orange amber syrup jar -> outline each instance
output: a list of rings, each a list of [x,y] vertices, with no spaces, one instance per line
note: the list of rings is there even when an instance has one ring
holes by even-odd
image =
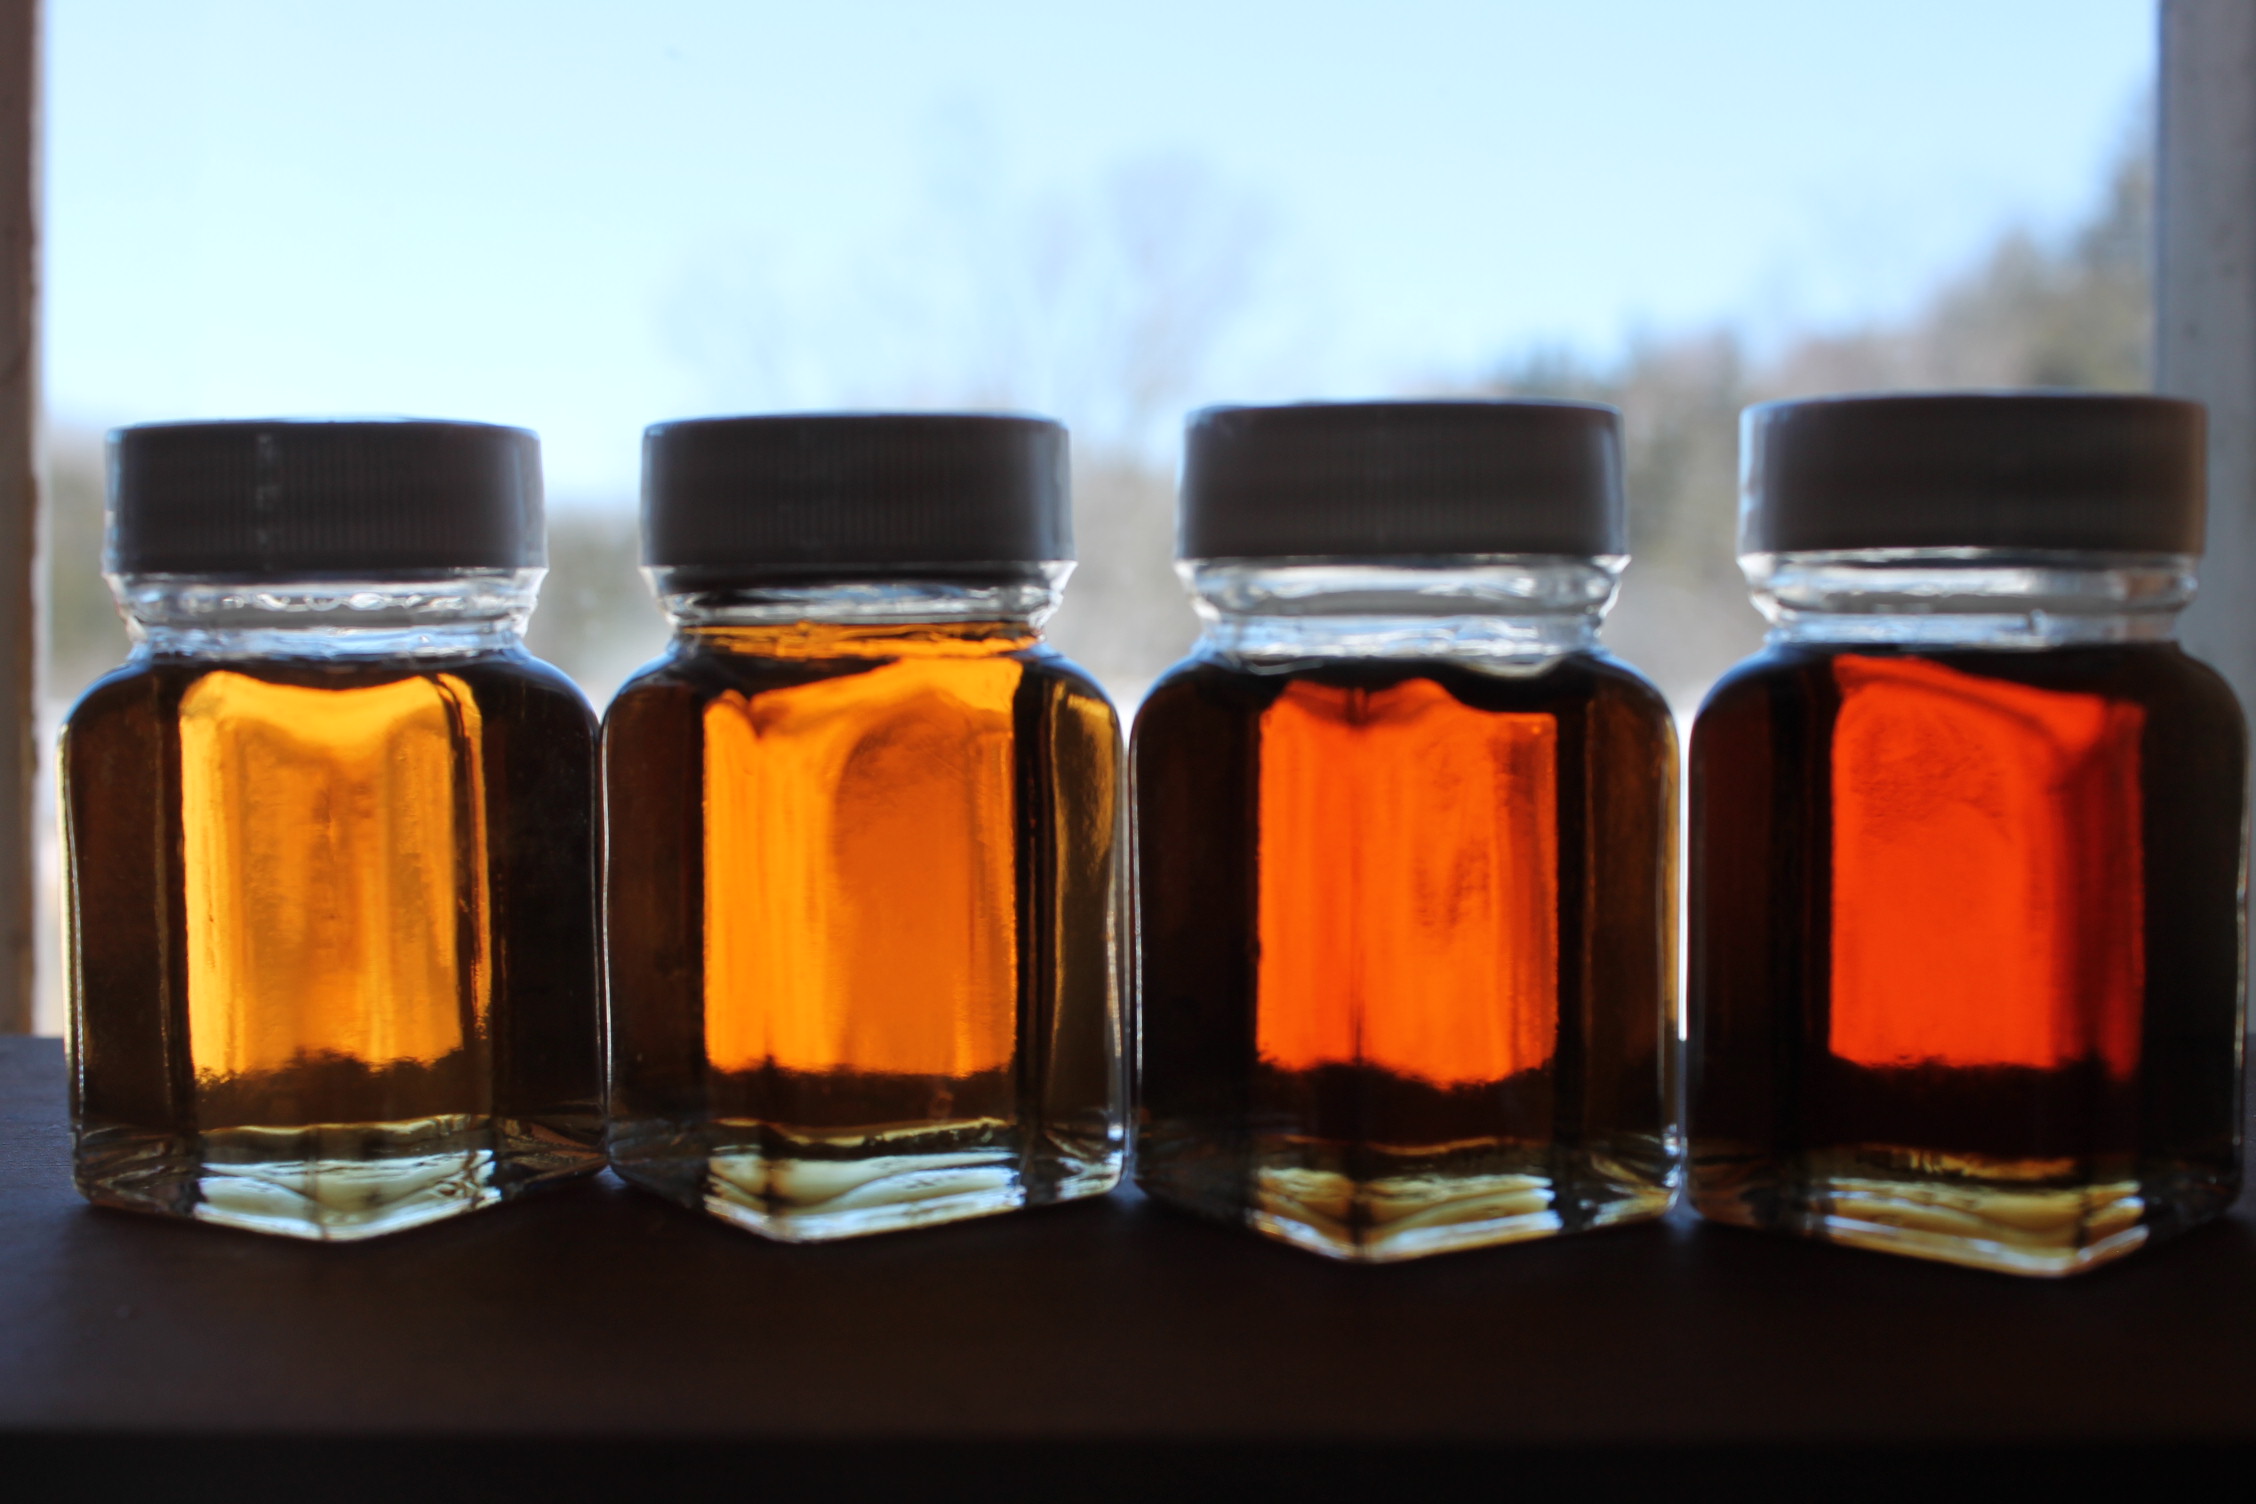
[[[1191,422],[1182,504],[1184,571],[1209,626],[1194,653],[1157,683],[1137,717],[1134,754],[1139,932],[1138,1184],[1158,1199],[1339,1259],[1379,1263],[1656,1217],[1672,1203],[1680,1160],[1672,1104],[1675,733],[1660,693],[1596,642],[1623,560],[1616,415],[1604,407],[1531,403],[1404,403],[1209,410]]]
[[[2152,397],[1991,396],[1840,399],[1757,408],[1748,415],[1744,565],[1774,629],[1767,650],[1726,676],[1702,708],[1692,740],[1691,1125],[1694,1203],[1708,1218],[2013,1273],[2073,1274],[2218,1214],[2238,1192],[2241,1073],[2244,727],[2232,691],[2173,641],[2174,619],[2190,598],[2202,516],[2201,409]]]
[[[522,646],[543,555],[537,440],[518,429],[426,422],[152,424],[113,435],[109,573],[137,642],[129,662],[88,689],[68,717],[61,752],[77,1184],[95,1202],[314,1240],[363,1239],[467,1212],[602,1164],[593,843],[593,718],[576,688]]]
[[[1041,641],[1071,551],[1062,428],[1035,420],[948,416],[732,418],[663,425],[650,434],[645,499],[649,563],[677,632],[666,656],[627,682],[608,711],[604,732],[614,1168],[632,1183],[778,1240],[813,1241],[918,1226],[1100,1194],[1117,1183],[1123,1154],[1119,908],[1123,854],[1119,722],[1100,688]]]

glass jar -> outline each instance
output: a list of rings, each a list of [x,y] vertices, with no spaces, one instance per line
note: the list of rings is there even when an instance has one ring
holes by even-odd
[[[1182,501],[1182,568],[1207,627],[1191,657],[1161,678],[1137,716],[1134,757],[1139,921],[1138,1184],[1157,1198],[1341,1260],[1390,1261],[1655,1217],[1672,1203],[1680,1158],[1673,1113],[1675,732],[1659,691],[1599,648],[1598,628],[1624,562],[1616,413],[1573,403],[1381,403],[1210,410],[1191,422]]]
[[[79,1188],[97,1202],[311,1239],[354,1240],[462,1213],[602,1164],[592,836],[594,718],[571,683],[524,652],[521,634],[543,571],[537,440],[527,432],[469,424],[300,422],[149,425],[113,434],[109,575],[136,642],[130,661],[89,688],[68,717],[61,754],[72,1019],[74,1141]]]
[[[2155,398],[2003,394],[1840,399],[1759,407],[1748,414],[1742,565],[1773,628],[1766,649],[1717,684],[1692,734],[1690,1122],[1694,1205],[1708,1218],[2020,1274],[2073,1274],[2218,1214],[2239,1187],[2245,735],[2233,692],[2173,641],[2201,547],[2203,429],[2198,405]]]
[[[1039,420],[966,416],[807,416],[661,424],[649,436],[644,494],[650,573],[676,631],[667,654],[621,688],[603,729],[613,1082],[610,1154],[633,1184],[776,1239],[807,1242],[905,1228],[1101,1194],[1117,1183],[1122,1157],[1119,721],[1099,687],[1041,640],[1072,556],[1062,428]]]

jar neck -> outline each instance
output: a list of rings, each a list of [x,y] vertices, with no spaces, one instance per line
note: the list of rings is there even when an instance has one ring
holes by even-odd
[[[155,574],[107,577],[141,656],[233,658],[266,657],[327,659],[457,657],[519,649],[545,569],[460,571],[390,579],[249,580]]]
[[[2175,636],[2177,618],[2194,596],[2196,560],[2193,556],[1981,549],[1890,549],[1741,555],[1740,562],[1758,607],[1771,623],[1770,641],[1781,643],[1851,643],[1971,646],[2006,649],[2036,649],[2086,643],[2169,641]]]
[[[784,641],[796,633],[808,639],[843,645],[865,637],[874,644],[907,642],[922,637],[970,642],[1009,639],[1028,644],[1040,640],[1042,626],[1057,609],[1071,563],[1050,563],[1014,578],[899,578],[794,582],[772,581],[716,586],[659,567],[644,570],[678,635],[701,641]]]
[[[1541,666],[1565,654],[1597,650],[1601,622],[1613,599],[1625,557],[1481,555],[1377,563],[1328,560],[1189,560],[1177,565],[1205,625],[1199,652],[1261,668],[1312,658],[1454,659],[1508,669]]]

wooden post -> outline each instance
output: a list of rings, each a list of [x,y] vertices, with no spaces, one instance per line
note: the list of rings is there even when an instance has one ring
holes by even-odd
[[[0,1032],[28,1032],[32,1025],[34,997],[32,788],[36,768],[34,675],[39,656],[37,447],[39,422],[38,261],[40,62],[38,0],[0,0]]]
[[[2161,7],[2158,161],[2156,371],[2159,391],[2203,400],[2209,409],[2210,504],[2207,551],[2199,597],[2184,621],[2187,647],[2226,673],[2247,709],[2256,710],[2256,5],[2246,0],[2165,0]]]

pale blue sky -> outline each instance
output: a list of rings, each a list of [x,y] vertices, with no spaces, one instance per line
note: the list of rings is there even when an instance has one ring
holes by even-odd
[[[2057,227],[2086,210],[2152,76],[2149,0],[1658,0],[1048,4],[834,0],[829,3],[232,3],[228,0],[51,0],[47,362],[51,407],[63,422],[311,412],[406,412],[515,421],[541,430],[557,495],[629,495],[642,424],[672,415],[775,403],[1050,400],[1079,415],[1072,374],[1129,314],[1088,312],[1136,240],[1101,228],[1122,176],[1190,204],[1175,240],[1206,235],[1245,285],[1216,292],[1217,338],[1182,358],[1168,401],[1384,393],[1463,380],[1531,343],[1566,343],[1600,359],[1633,335],[1732,320],[1762,333],[1885,315],[2014,220]],[[1062,256],[1073,296],[1042,301]]]

